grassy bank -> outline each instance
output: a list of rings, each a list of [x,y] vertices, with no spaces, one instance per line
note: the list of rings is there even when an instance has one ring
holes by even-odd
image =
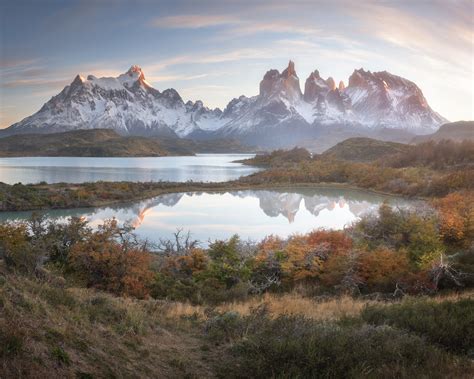
[[[470,142],[457,143],[443,141],[437,144],[429,143],[413,147],[404,153],[396,153],[400,148],[394,149],[391,155],[379,157],[386,147],[384,144],[368,155],[372,160],[367,161],[367,151],[363,157],[349,155],[353,160],[346,160],[348,149],[353,153],[351,143],[348,147],[343,143],[336,150],[337,154],[312,155],[304,149],[296,149],[289,151],[276,151],[266,155],[259,155],[241,163],[263,167],[264,170],[231,182],[213,183],[191,182],[182,183],[160,182],[139,183],[125,182],[104,182],[73,184],[61,184],[9,185],[0,183],[0,211],[40,210],[66,208],[95,207],[145,199],[167,193],[197,191],[223,191],[248,189],[327,186],[360,189],[377,193],[415,198],[440,198],[455,192],[472,193],[474,189],[474,143]],[[334,159],[334,156],[344,158]]]
[[[60,183],[56,184],[21,184],[9,185],[0,183],[0,211],[24,211],[100,207],[134,201],[144,200],[165,194],[185,192],[218,192],[259,189],[263,190],[297,188],[336,188],[358,190],[389,196],[401,196],[392,193],[371,189],[361,188],[354,185],[342,183],[310,183],[306,182],[296,183],[250,183],[243,181],[233,181],[231,182],[213,183],[191,182],[184,183],[154,182],[145,183],[135,182],[102,182],[75,184]]]
[[[396,304],[354,299],[347,297],[318,300],[305,298],[298,294],[262,296],[246,302],[228,303],[212,308],[168,301],[124,299],[96,290],[59,285],[18,275],[2,273],[0,288],[0,376],[5,377],[73,377],[80,378],[113,377],[211,378],[215,377],[282,376],[305,376],[315,374],[334,377],[345,370],[350,376],[421,377],[468,377],[474,373],[474,366],[463,351],[452,352],[447,344],[439,343],[435,329],[420,330],[396,314],[386,318],[393,326],[378,326],[369,316],[379,311],[382,316],[398,306],[421,316],[425,305],[451,309],[436,320],[438,328],[459,322],[458,334],[453,334],[451,342],[473,341],[466,314],[459,311],[468,305],[472,311],[474,302],[472,293],[465,293],[462,298],[441,296],[434,299],[408,299]],[[359,342],[348,349],[354,338]],[[293,338],[301,332],[301,338]]]

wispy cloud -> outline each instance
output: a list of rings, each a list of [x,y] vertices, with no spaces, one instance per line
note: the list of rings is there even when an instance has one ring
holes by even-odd
[[[187,15],[170,16],[153,19],[149,25],[159,28],[184,29],[196,29],[214,27],[226,27],[226,29],[220,37],[227,38],[230,36],[243,36],[260,33],[287,33],[308,35],[323,34],[323,30],[312,25],[303,25],[287,20],[273,20],[257,19],[237,15],[233,16],[225,14],[216,15],[200,14]]]
[[[160,82],[170,82],[183,81],[187,81],[205,78],[209,76],[209,74],[188,75],[176,74],[174,75],[164,75],[160,76],[160,75],[151,76],[147,75],[146,78],[147,81]]]
[[[0,57],[0,70],[13,69],[17,70],[22,68],[26,66],[29,66],[38,62],[40,60],[35,58],[33,59],[11,59],[7,57]]]
[[[250,95],[258,90],[258,83],[265,71],[271,68],[282,69],[288,59],[296,60],[298,74],[302,80],[317,67],[323,75],[345,80],[354,68],[363,67],[372,70],[386,70],[415,81],[422,89],[432,107],[449,118],[466,117],[474,111],[473,89],[474,85],[473,0],[398,1],[352,0],[240,0],[236,1],[206,0],[202,2],[136,2],[132,8],[116,1],[81,1],[72,5],[53,2],[27,7],[12,5],[16,12],[0,16],[6,25],[0,61],[0,104],[22,104],[16,108],[4,108],[0,113],[15,114],[18,119],[36,110],[50,97],[72,81],[76,74],[114,77],[124,72],[133,64],[141,65],[148,81],[160,89],[164,86],[174,87],[186,98],[202,98],[210,106],[222,106],[233,97],[242,94]],[[40,11],[44,12],[43,17],[37,17]],[[100,42],[93,39],[101,35]]]
[[[26,86],[27,87],[39,86],[43,88],[47,87],[51,87],[55,88],[59,86],[63,86],[68,83],[68,79],[41,79],[19,79],[5,82],[0,85],[6,88],[13,88]]]
[[[229,15],[201,15],[195,14],[193,15],[183,15],[160,17],[155,18],[150,22],[151,26],[162,28],[173,28],[177,29],[181,28],[188,29],[195,29],[214,26],[227,25],[240,24],[242,21],[237,17]]]

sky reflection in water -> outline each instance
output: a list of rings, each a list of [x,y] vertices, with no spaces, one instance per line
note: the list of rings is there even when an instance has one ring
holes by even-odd
[[[127,205],[89,210],[65,210],[48,212],[51,217],[62,219],[71,216],[85,216],[94,227],[106,219],[114,217],[120,222],[130,222],[136,229],[136,233],[141,237],[156,242],[163,238],[170,238],[177,228],[192,232],[192,237],[204,242],[210,240],[227,238],[237,233],[244,239],[258,240],[270,234],[285,237],[294,233],[305,233],[318,228],[338,230],[358,220],[361,216],[376,211],[381,203],[385,200],[396,206],[407,207],[415,204],[406,200],[360,191],[334,188],[270,190],[250,190],[220,193],[183,193],[163,195],[149,200]],[[21,213],[7,213],[0,215],[0,219],[7,219],[28,217],[28,212]]]

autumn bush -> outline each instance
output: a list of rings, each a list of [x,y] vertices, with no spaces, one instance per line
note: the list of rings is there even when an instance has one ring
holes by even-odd
[[[450,194],[443,198],[434,200],[433,203],[439,213],[440,235],[447,244],[452,244],[456,245],[467,246],[474,241],[474,192],[461,192]]]
[[[378,213],[364,217],[358,223],[343,231],[317,230],[304,235],[296,234],[284,239],[271,235],[257,243],[243,242],[236,236],[226,240],[213,242],[205,249],[186,237],[185,242],[164,242],[157,253],[153,254],[146,243],[139,242],[130,227],[119,226],[116,220],[109,220],[94,230],[82,219],[73,218],[64,224],[35,216],[30,222],[0,223],[0,255],[9,269],[35,276],[42,280],[54,280],[55,275],[70,277],[86,286],[108,291],[115,294],[143,298],[150,296],[159,299],[190,301],[195,304],[214,304],[231,300],[239,300],[266,292],[284,292],[303,287],[307,295],[343,293],[354,295],[363,295],[375,292],[398,295],[436,292],[440,288],[459,288],[473,285],[472,238],[471,195],[454,193],[434,202],[437,211],[427,207],[412,209],[395,209],[386,204],[381,205]]]
[[[393,292],[397,285],[397,283],[401,283],[410,270],[407,256],[402,252],[398,252],[384,247],[380,247],[373,251],[363,251],[360,253],[357,273],[360,279],[361,285],[365,287],[365,292],[373,292],[377,291],[384,292]]]
[[[78,276],[85,281],[87,286],[93,287],[121,295],[126,295],[141,298],[147,297],[149,293],[149,287],[153,278],[153,273],[150,268],[151,262],[151,257],[150,253],[134,241],[124,238],[125,233],[118,225],[116,220],[109,220],[99,227],[86,241],[77,243],[71,249],[69,266]]]
[[[271,154],[256,157],[247,161],[248,164],[264,164],[267,169],[240,179],[242,183],[260,184],[277,183],[343,183],[360,187],[408,196],[443,197],[453,192],[474,190],[474,171],[472,167],[474,163],[474,143],[468,141],[462,142],[442,141],[438,143],[427,142],[407,149],[406,153],[387,156],[377,161],[364,163],[355,161],[336,160],[330,156],[320,155],[311,156],[299,150],[281,151],[276,151]]]
[[[14,224],[10,223],[0,224],[0,255],[10,269],[17,270],[21,272],[32,274],[40,260],[41,256],[41,252],[34,244],[28,232],[28,225],[25,223]]]
[[[381,246],[391,248],[397,250],[405,249],[408,260],[415,266],[421,267],[429,264],[442,253],[444,248],[439,233],[436,215],[429,210],[423,212],[418,210],[413,211],[401,209],[395,210],[385,203],[380,206],[378,215],[373,215],[363,218],[354,228],[354,236],[359,245],[372,249]]]

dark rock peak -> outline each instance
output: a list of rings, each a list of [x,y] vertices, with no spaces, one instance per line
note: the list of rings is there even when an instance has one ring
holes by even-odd
[[[349,78],[349,87],[360,87],[367,88],[371,85],[375,85],[381,89],[385,88],[386,89],[393,87],[405,87],[409,88],[413,90],[419,90],[415,83],[396,75],[394,75],[386,71],[376,72],[366,71],[362,69],[354,70],[353,74]]]
[[[288,64],[288,67],[282,72],[281,77],[285,78],[289,78],[291,76],[295,76],[296,78],[298,77],[295,70],[295,66],[294,62],[290,60]]]
[[[139,81],[140,80],[145,80],[145,77],[143,72],[141,68],[137,65],[132,65],[128,71],[125,73],[132,77],[134,74],[138,74]]]
[[[171,88],[163,91],[161,95],[163,99],[167,100],[169,104],[177,102],[184,103],[181,97],[177,91],[175,89]]]
[[[313,102],[325,96],[331,89],[327,81],[321,78],[318,70],[314,70],[316,71],[311,72],[307,79],[305,83],[304,96],[305,101],[309,102]]]
[[[367,77],[370,72],[365,72],[362,68],[358,70],[354,70],[353,74],[349,77],[349,87],[367,87],[368,85],[367,81]]]
[[[334,79],[332,77],[328,77],[328,79],[326,81],[327,85],[329,86],[330,90],[334,90],[336,89],[336,85]]]
[[[287,68],[280,74],[279,71],[274,69],[267,71],[263,79],[260,83],[260,96],[267,97],[280,96],[280,95],[290,100],[294,100],[300,98],[302,95],[299,84],[299,80],[295,70],[294,62],[290,60]]]
[[[71,86],[73,86],[82,85],[84,81],[84,80],[79,74],[77,75],[76,76],[71,84]]]
[[[267,71],[265,75],[264,76],[263,80],[275,80],[279,78],[280,77],[280,73],[279,71],[275,69],[270,69],[272,70]]]
[[[197,100],[195,103],[194,102],[190,108],[190,110],[193,112],[200,113],[209,112],[210,110],[206,107],[204,105],[202,101],[201,100]]]
[[[194,105],[194,106],[196,109],[199,108],[203,108],[204,106],[202,101],[201,100],[197,100]]]

